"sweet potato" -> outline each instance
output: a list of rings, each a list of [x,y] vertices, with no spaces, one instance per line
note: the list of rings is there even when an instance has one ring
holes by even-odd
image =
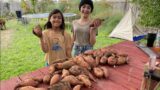
[[[60,70],[63,69],[63,64],[61,63],[55,63],[54,65],[56,69]]]
[[[48,87],[48,90],[72,90],[71,87],[70,83],[68,82],[61,81],[57,83]]]
[[[56,83],[60,80],[60,75],[58,74],[54,74],[51,79],[50,81],[50,85],[52,85]]]
[[[128,61],[128,57],[126,56],[118,56],[117,61],[116,65],[117,63],[117,65],[126,64]]]
[[[21,87],[17,90],[49,90],[46,88],[37,88],[30,86],[24,86],[26,87]]]
[[[103,76],[104,74],[101,68],[98,67],[94,67],[93,70],[94,75],[98,78],[104,77]]]
[[[109,71],[106,67],[102,66],[99,68],[101,68],[104,74],[104,76],[107,80],[109,76]]]
[[[62,63],[62,68],[64,69],[68,69],[72,66],[76,64],[72,61],[74,60],[68,60],[70,61],[66,61]]]
[[[26,79],[23,81],[17,84],[14,89],[16,90],[18,87],[31,86],[35,87],[38,86],[39,82],[36,81],[31,78],[27,78],[29,79]]]
[[[96,62],[91,55],[87,55],[89,56],[83,56],[84,60],[92,67],[95,67],[96,66]]]
[[[62,76],[60,77],[64,78],[64,77],[69,75],[70,74],[68,70],[64,69],[62,71]]]
[[[103,55],[103,51],[102,53],[100,49],[98,50],[96,50],[93,55],[95,57],[99,56],[100,57],[104,56]]]
[[[115,65],[117,62],[117,58],[115,56],[112,56],[108,57],[108,64],[111,65]]]
[[[79,81],[76,77],[72,75],[69,75],[65,77],[60,81],[65,81],[70,83],[72,85],[76,85],[81,84],[79,85],[83,84],[83,83]]]
[[[49,66],[49,73],[52,74],[54,73],[55,69],[55,65],[53,64]]]
[[[79,66],[77,65],[72,66],[69,70],[69,72],[73,75],[77,76],[77,75],[81,74],[83,69]]]
[[[81,90],[81,85],[77,85],[72,89],[75,90]]]
[[[76,56],[74,60],[74,61],[77,65],[81,66],[90,70],[91,68],[87,62],[85,62],[82,56]]]
[[[96,66],[98,66],[101,58],[98,56],[95,58]]]
[[[94,51],[95,50],[88,50],[83,53],[86,55],[93,55]]]
[[[92,83],[91,82],[87,76],[82,74],[83,75],[79,75],[78,78],[78,79],[82,81],[86,87],[91,87]]]
[[[52,76],[49,74],[48,74],[44,76],[43,79],[43,83],[47,84],[50,83],[50,80]]]
[[[106,56],[102,56],[100,60],[100,64],[106,64],[107,62],[107,57]]]
[[[40,83],[42,83],[43,82],[43,78],[41,77],[33,77],[32,79],[39,82]]]

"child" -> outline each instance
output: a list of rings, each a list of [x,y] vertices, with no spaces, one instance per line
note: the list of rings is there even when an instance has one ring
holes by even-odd
[[[70,58],[71,56],[71,37],[65,30],[65,26],[64,19],[63,15],[60,10],[56,9],[54,9],[49,15],[47,23],[44,25],[44,29],[45,29],[42,33],[42,29],[38,26],[34,28],[33,33],[40,39],[41,47],[41,48],[45,54],[46,66],[47,66],[53,63],[53,61],[57,60],[62,59]]]
[[[93,45],[95,44],[96,40],[96,35],[98,27],[101,25],[101,21],[100,19],[96,19],[92,20],[90,17],[90,15],[92,12],[94,7],[93,4],[92,0],[81,0],[80,4],[79,5],[79,10],[81,15],[80,19],[76,20],[75,19],[72,23],[72,27],[73,37],[74,42],[72,50],[72,56],[75,56],[86,51],[87,50],[93,49]]]

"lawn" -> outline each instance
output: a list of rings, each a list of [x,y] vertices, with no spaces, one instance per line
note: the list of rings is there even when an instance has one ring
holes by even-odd
[[[15,19],[10,19],[12,20],[8,20],[6,24],[8,29],[10,29],[14,30],[14,32],[12,36],[11,42],[7,48],[2,48],[1,51],[0,71],[0,80],[5,80],[18,75],[33,71],[39,68],[44,67],[44,54],[41,49],[40,47],[39,40],[37,37],[32,34],[32,29],[36,24],[34,20],[30,21],[30,23],[26,25],[22,24],[21,22],[17,22],[17,20]],[[104,21],[102,25],[99,29],[98,35],[96,38],[96,43],[94,47],[94,49],[96,49],[108,46],[119,42],[122,41],[122,40],[108,37],[109,34],[114,28],[118,23],[122,17],[122,15],[121,14],[118,14],[110,16],[108,20]],[[46,19],[43,19],[39,21],[42,26],[46,21]],[[69,33],[71,33],[70,31],[70,27],[69,29],[67,24],[66,27],[66,28]],[[102,16],[101,14],[98,16]],[[103,13],[102,11],[101,13]],[[94,16],[94,13],[93,14]]]

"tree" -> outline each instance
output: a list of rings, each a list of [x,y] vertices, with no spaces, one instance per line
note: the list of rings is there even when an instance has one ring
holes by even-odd
[[[140,17],[140,23],[145,26],[150,27],[155,27],[160,28],[160,0],[134,0],[132,1],[140,6],[140,12],[141,10]]]

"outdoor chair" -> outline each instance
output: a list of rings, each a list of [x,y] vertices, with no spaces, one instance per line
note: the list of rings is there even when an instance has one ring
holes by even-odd
[[[22,11],[18,10],[20,11],[16,11],[17,21],[23,22],[21,23],[23,24],[28,24],[28,22],[27,18],[23,18],[22,15]]]

